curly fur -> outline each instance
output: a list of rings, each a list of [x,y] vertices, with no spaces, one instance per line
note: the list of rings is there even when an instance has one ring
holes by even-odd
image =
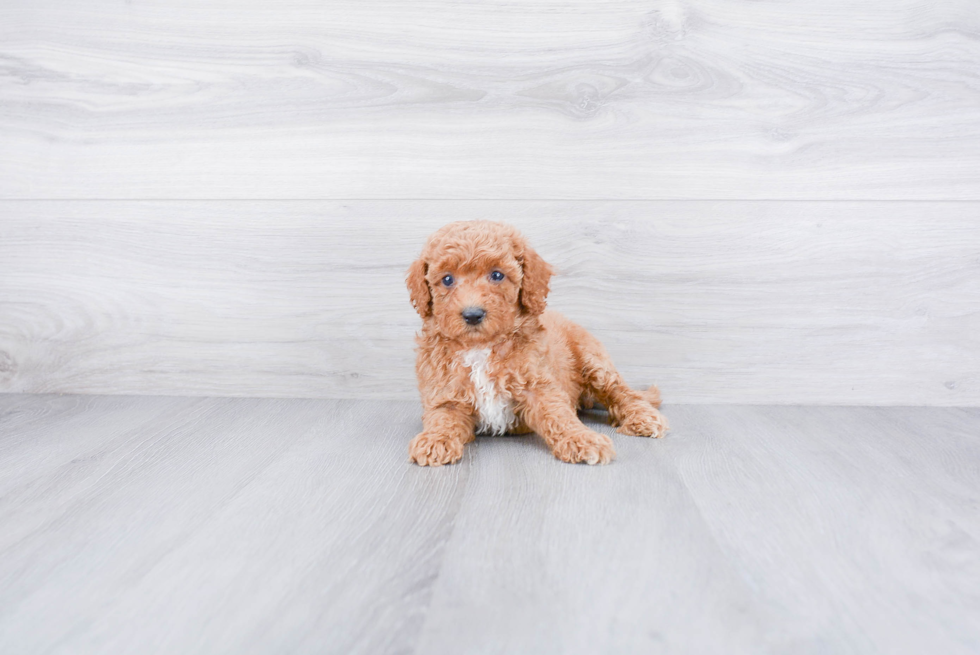
[[[587,428],[577,417],[576,409],[591,407],[596,400],[604,404],[619,432],[631,435],[661,437],[668,428],[666,419],[658,410],[661,395],[655,386],[642,392],[628,388],[601,344],[589,332],[558,314],[545,309],[552,269],[511,225],[486,221],[450,223],[429,237],[419,259],[410,266],[406,280],[412,303],[424,321],[417,339],[418,351],[416,370],[423,407],[423,431],[409,443],[410,460],[422,465],[438,466],[458,461],[477,431],[495,434],[535,431],[544,439],[556,457],[566,462],[607,463],[616,456],[610,438]],[[479,325],[469,325],[462,317],[463,308],[481,307],[487,313]],[[494,270],[504,274],[501,281],[490,278]],[[446,286],[441,280],[452,275],[452,285]]]

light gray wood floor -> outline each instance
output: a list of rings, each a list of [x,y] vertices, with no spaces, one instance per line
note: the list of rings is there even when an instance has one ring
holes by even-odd
[[[660,441],[613,435],[620,458],[608,467],[561,465],[532,437],[481,438],[469,447],[461,464],[441,469],[421,469],[406,462],[406,444],[420,426],[416,402],[261,399],[2,395],[0,401],[0,648],[4,653],[607,653],[611,652],[968,653],[980,648],[980,409],[945,408],[666,406],[674,431]]]

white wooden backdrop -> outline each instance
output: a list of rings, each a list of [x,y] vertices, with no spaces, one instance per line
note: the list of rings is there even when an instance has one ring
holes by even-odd
[[[980,237],[976,222],[978,202],[482,201],[28,201],[6,204],[0,243],[2,314],[0,318],[0,384],[8,391],[372,397],[415,397],[412,335],[421,322],[409,304],[402,275],[430,231],[451,219],[503,218],[521,227],[557,269],[550,304],[595,331],[634,384],[660,383],[669,402],[972,404],[980,398]]]
[[[598,333],[633,383],[659,382],[669,402],[980,404],[980,5],[972,0],[766,1],[726,0],[403,2],[10,0],[0,5],[0,391],[413,398],[411,336],[418,323],[402,289],[401,275],[428,232],[450,219],[490,217],[522,226],[559,270],[551,303]]]

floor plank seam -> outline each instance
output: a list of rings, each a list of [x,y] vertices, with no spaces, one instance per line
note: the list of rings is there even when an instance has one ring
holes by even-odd
[[[465,451],[464,460],[452,466],[466,465],[465,474],[462,481],[462,488],[456,495],[456,500],[449,528],[441,545],[439,556],[440,560],[438,568],[432,579],[420,627],[415,637],[411,652],[413,654],[418,653],[420,642],[430,622],[432,605],[436,590],[445,570],[447,551],[455,536],[458,526],[458,518],[469,494],[469,479],[477,449],[475,441]],[[432,471],[425,471],[425,473],[438,472],[439,468]],[[415,463],[409,463],[410,466],[415,467]]]

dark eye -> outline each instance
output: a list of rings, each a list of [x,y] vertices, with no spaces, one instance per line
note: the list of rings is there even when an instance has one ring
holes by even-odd
[[[493,281],[498,282],[502,281],[505,277],[503,273],[499,271],[493,271],[490,275],[490,279]]]
[[[449,287],[453,285],[454,281],[454,279],[452,275],[447,275],[443,277],[441,281],[444,286]]]

